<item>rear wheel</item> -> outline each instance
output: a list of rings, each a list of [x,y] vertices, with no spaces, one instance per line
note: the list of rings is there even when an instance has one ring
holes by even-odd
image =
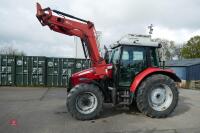
[[[167,76],[159,74],[160,75],[153,75],[149,77],[144,81],[143,81],[138,89],[137,94],[136,103],[137,101],[137,106],[140,111],[146,115],[150,117],[154,117],[159,118],[166,117],[171,113],[172,113],[177,105],[178,101],[178,91],[176,87],[175,83],[172,79]]]
[[[80,84],[71,89],[67,97],[67,106],[68,110],[71,114],[71,115],[77,119],[82,120],[86,120],[93,119],[99,115],[101,110],[102,110],[103,98],[102,92],[100,91],[98,87],[92,84]]]

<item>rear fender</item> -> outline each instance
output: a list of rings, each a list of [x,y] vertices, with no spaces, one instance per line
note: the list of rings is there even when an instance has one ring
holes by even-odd
[[[148,68],[146,69],[137,75],[134,79],[130,87],[130,91],[134,93],[135,93],[135,92],[142,81],[143,81],[148,77],[154,74],[162,74],[168,76],[174,80],[176,82],[181,82],[181,79],[172,71],[174,70],[168,69],[152,68]]]

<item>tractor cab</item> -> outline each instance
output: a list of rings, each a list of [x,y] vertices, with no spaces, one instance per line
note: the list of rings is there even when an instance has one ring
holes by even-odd
[[[147,68],[152,67],[159,67],[158,50],[159,47],[160,49],[160,45],[156,42],[153,42],[150,37],[149,35],[141,35],[129,34],[121,39],[111,46],[112,52],[109,61],[110,64],[113,64],[113,71],[114,83],[116,87],[116,88],[123,89],[129,89],[131,84],[134,79],[135,76],[139,73]]]

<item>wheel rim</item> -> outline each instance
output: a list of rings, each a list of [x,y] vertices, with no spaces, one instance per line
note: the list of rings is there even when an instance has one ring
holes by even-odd
[[[79,95],[76,99],[76,108],[78,111],[79,112],[83,114],[88,114],[92,113],[97,107],[98,103],[97,97],[92,93],[90,92],[86,92],[84,93]]]
[[[171,90],[169,86],[164,84],[162,84],[156,87],[156,88],[152,90],[149,96],[149,101],[150,105],[154,110],[159,111],[163,111],[167,109],[171,104],[173,99],[173,95]]]

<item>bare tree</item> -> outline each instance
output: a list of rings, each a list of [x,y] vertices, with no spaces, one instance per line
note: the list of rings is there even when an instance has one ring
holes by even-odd
[[[25,56],[26,54],[22,51],[17,50],[19,49],[14,48],[11,46],[5,46],[7,47],[2,47],[0,50],[0,54],[3,55],[14,55]]]
[[[156,38],[158,39],[153,39],[156,41],[160,43],[161,43],[162,47],[162,52],[164,52],[165,60],[173,60],[175,58],[180,59],[181,57],[180,51],[181,47],[174,44],[176,43],[173,41],[168,40],[164,39]]]

